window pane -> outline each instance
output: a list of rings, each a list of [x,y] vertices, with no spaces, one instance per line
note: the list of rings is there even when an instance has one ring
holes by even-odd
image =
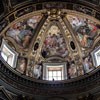
[[[61,80],[62,79],[62,69],[59,69],[59,70],[57,68],[56,69],[54,68],[54,69],[52,68],[51,70],[48,70],[48,80],[53,80],[54,79],[54,80]],[[57,70],[56,70],[57,69]]]
[[[58,77],[58,80],[61,80],[61,77]]]
[[[57,76],[61,76],[61,71],[57,71]]]
[[[53,77],[54,80],[57,80],[57,77]]]
[[[13,61],[14,63],[13,59],[13,55],[9,55],[8,60],[9,61],[7,61],[10,66],[13,66]]]
[[[48,80],[53,80],[53,78],[51,77],[49,77]]]
[[[5,59],[3,60],[7,61],[7,55],[5,55],[2,51],[1,56]]]
[[[53,72],[53,76],[57,76],[56,72],[57,73],[58,72],[54,71]]]
[[[49,71],[48,75],[49,73],[49,76],[52,76],[52,71]]]
[[[100,64],[100,49],[96,54],[96,56],[97,66],[99,66]]]

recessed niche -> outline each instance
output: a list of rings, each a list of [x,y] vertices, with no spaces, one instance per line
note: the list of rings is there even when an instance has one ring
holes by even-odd
[[[39,43],[37,41],[34,46],[34,51],[36,51],[38,49],[39,45]]]
[[[75,45],[73,41],[72,42],[71,40],[70,45],[73,51],[74,49],[75,51],[76,46],[75,48]]]

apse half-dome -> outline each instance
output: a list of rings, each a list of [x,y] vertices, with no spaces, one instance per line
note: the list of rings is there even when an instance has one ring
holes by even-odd
[[[100,21],[87,15],[74,11],[73,12],[68,10],[57,10],[53,9],[55,10],[46,10],[36,11],[33,13],[27,14],[21,17],[20,17],[14,21],[6,27],[2,34],[3,39],[1,47],[1,54],[2,58],[8,65],[11,68],[17,72],[27,76],[30,77],[43,80],[48,80],[52,81],[59,80],[67,80],[78,77],[84,75],[88,73],[92,73],[99,65],[100,67],[100,43],[99,45],[100,39]]]

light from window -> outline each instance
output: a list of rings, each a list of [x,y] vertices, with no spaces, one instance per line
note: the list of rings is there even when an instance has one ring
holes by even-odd
[[[6,45],[3,45],[2,52],[1,50],[1,55],[6,62],[11,66],[13,66],[14,59],[14,55],[12,53],[7,47]]]
[[[98,67],[100,64],[100,50],[99,50],[95,53],[97,65]]]
[[[49,67],[48,70],[48,80],[62,80],[62,67]]]

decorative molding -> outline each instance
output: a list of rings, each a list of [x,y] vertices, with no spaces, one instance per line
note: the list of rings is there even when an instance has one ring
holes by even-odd
[[[74,94],[75,94],[88,91],[94,88],[96,88],[98,87],[99,90],[100,82],[100,68],[99,68],[100,66],[92,72],[83,76],[84,77],[78,77],[73,79],[67,80],[56,82],[57,81],[51,82],[50,82],[42,80],[38,80],[32,79],[26,76],[19,75],[16,73],[12,71],[4,65],[4,64],[1,60],[1,56],[0,58],[0,76],[1,80],[2,80],[6,83],[14,88],[20,90],[18,91],[22,91],[26,93],[33,94],[50,95],[69,94],[73,93]],[[14,92],[13,89],[12,91]],[[9,87],[8,88],[9,90]]]

